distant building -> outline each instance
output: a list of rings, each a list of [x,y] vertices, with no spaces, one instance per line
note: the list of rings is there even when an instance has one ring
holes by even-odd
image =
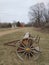
[[[16,28],[17,27],[16,23],[13,23],[12,26],[12,28]]]
[[[24,27],[24,25],[25,24],[21,23],[20,27]]]

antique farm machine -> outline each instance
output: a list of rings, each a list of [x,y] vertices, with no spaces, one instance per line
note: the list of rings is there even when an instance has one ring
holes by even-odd
[[[22,60],[26,58],[28,59],[33,58],[37,58],[40,53],[40,48],[39,43],[40,37],[38,35],[35,37],[31,36],[31,35],[28,31],[24,36],[22,40],[19,40],[11,42],[9,43],[15,43],[16,44],[17,42],[17,46],[15,45],[11,45],[12,46],[17,47],[16,51],[17,56]],[[10,46],[10,44],[8,44],[9,46]],[[5,45],[6,45],[6,44],[5,43]]]

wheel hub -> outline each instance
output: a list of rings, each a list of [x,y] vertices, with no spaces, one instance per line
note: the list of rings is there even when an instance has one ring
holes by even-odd
[[[27,51],[25,52],[30,52],[31,49],[29,48],[24,49]]]

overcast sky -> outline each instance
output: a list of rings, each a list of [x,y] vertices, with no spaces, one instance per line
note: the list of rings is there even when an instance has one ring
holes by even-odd
[[[3,22],[11,22],[15,20],[16,21],[18,21],[25,22],[25,23],[29,21],[28,14],[29,9],[31,5],[33,5],[37,3],[44,2],[46,5],[49,1],[49,0],[0,0],[0,21]]]

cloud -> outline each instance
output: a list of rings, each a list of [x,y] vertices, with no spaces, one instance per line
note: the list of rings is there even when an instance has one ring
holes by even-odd
[[[16,20],[25,21],[23,22],[28,21],[28,13],[30,6],[36,4],[37,3],[44,2],[46,5],[48,2],[48,0],[0,0],[0,17],[1,21],[11,21]]]

